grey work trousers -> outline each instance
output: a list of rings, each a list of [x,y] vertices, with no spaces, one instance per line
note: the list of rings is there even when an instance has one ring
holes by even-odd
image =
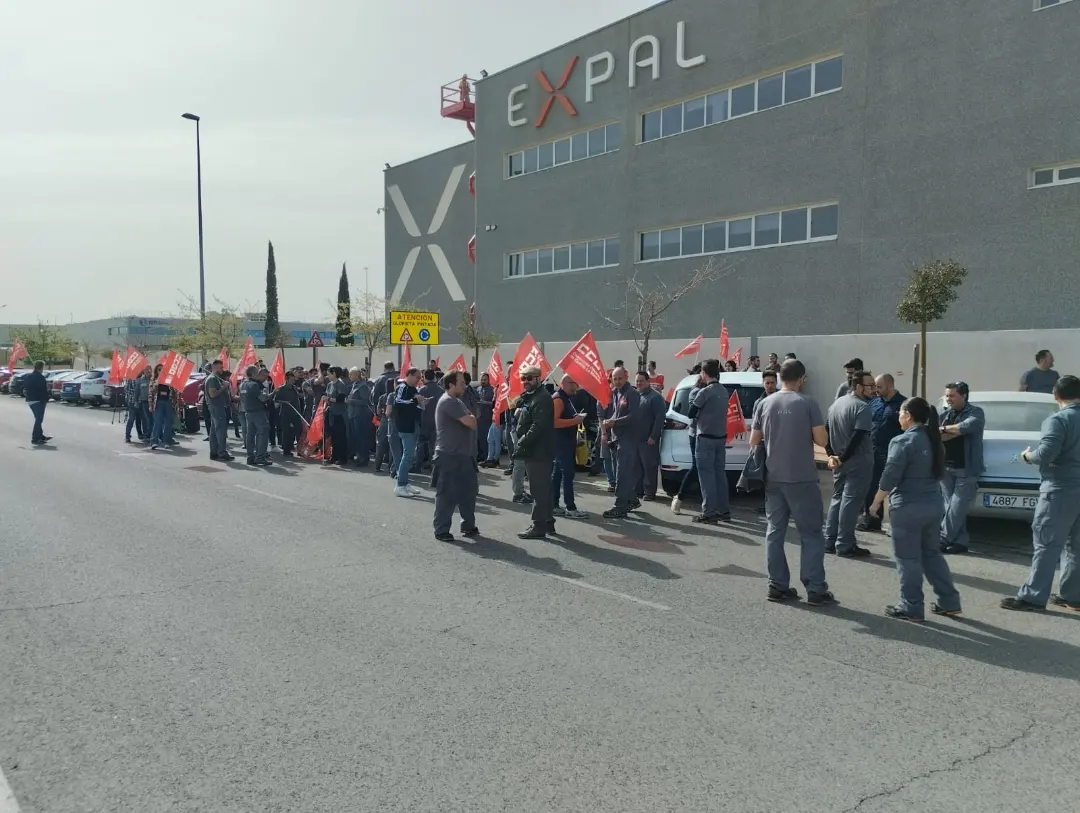
[[[946,468],[941,484],[941,489],[945,507],[945,511],[940,528],[940,544],[945,545],[955,545],[967,549],[970,541],[966,525],[969,510],[978,488],[977,477],[967,475],[966,470]]]
[[[511,462],[512,472],[511,480],[512,488],[512,492],[515,497],[525,494],[526,465],[524,460],[513,459]]]
[[[923,577],[931,586],[941,607],[947,610],[960,610],[960,596],[953,582],[948,564],[940,549],[939,531],[944,508],[939,500],[932,498],[926,501],[906,502],[902,500],[890,500],[891,538],[900,587],[900,598],[897,608],[914,617],[924,618]]]
[[[449,533],[451,528],[453,515],[456,508],[461,517],[461,532],[476,529],[475,510],[478,487],[477,467],[474,458],[462,455],[450,455],[440,454],[434,461],[432,477],[435,482],[435,503],[433,525],[435,534]]]
[[[552,491],[552,477],[553,459],[526,459],[524,463],[530,486],[533,499],[531,516],[533,526],[550,531],[554,529],[553,509],[554,505]]]
[[[637,443],[637,450],[641,472],[641,478],[637,491],[637,496],[646,496],[655,497],[658,489],[658,475],[660,463],[660,451],[659,440],[651,445],[646,441]]]
[[[641,475],[641,461],[634,441],[628,440],[618,442],[612,449],[616,463],[616,486],[615,509],[630,510],[637,497]]]
[[[1032,525],[1032,532],[1034,552],[1028,579],[1018,592],[1018,598],[1044,607],[1049,599],[1056,567],[1060,563],[1060,576],[1059,595],[1072,606],[1080,606],[1080,570],[1077,566],[1077,560],[1080,555],[1080,488],[1040,493]]]
[[[770,586],[784,591],[790,587],[790,573],[784,547],[789,521],[793,519],[801,539],[800,580],[810,594],[822,594],[828,591],[824,565],[825,543],[822,532],[823,510],[818,482],[782,483],[768,481],[765,488],[766,532],[766,559]],[[700,449],[701,438],[697,442]]]
[[[264,409],[257,412],[245,412],[245,421],[244,438],[248,460],[253,459],[257,462],[267,461],[267,454],[269,438],[269,419],[268,414]]]
[[[726,438],[708,438],[699,434],[696,439],[694,455],[702,497],[702,515],[709,517],[718,517],[730,514],[730,507],[726,469]]]
[[[228,406],[218,407],[211,405],[209,409],[211,428],[209,437],[210,455],[217,457],[223,457],[229,455],[227,444],[229,416]]]
[[[839,470],[833,472],[833,492],[829,505],[824,527],[824,534],[827,547],[834,547],[837,553],[849,552],[856,547],[855,532],[859,517],[873,473],[872,467],[863,465],[848,469],[851,463],[844,463]]]

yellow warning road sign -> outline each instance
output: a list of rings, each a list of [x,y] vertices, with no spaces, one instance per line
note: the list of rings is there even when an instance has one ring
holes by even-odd
[[[391,343],[397,345],[408,343],[414,345],[439,345],[439,314],[435,312],[390,311],[390,333]]]

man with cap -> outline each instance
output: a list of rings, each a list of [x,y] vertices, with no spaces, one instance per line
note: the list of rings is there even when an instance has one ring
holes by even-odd
[[[940,418],[941,434],[945,450],[945,473],[942,483],[942,493],[945,504],[945,512],[941,527],[941,551],[947,554],[959,554],[968,552],[969,539],[966,524],[969,510],[978,488],[978,477],[984,472],[983,451],[983,436],[985,425],[985,415],[983,409],[968,402],[970,388],[965,382],[959,381],[946,385],[945,396],[948,406]]]
[[[552,471],[555,454],[555,439],[554,408],[552,396],[542,384],[541,370],[536,367],[526,367],[519,372],[524,391],[519,400],[519,415],[517,427],[517,441],[514,453],[514,459],[525,462],[525,470],[531,486],[533,499],[531,527],[517,535],[523,539],[541,539],[554,532],[552,481]]]

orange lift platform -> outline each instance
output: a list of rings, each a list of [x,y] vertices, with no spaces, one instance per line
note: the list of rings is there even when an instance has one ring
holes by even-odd
[[[475,137],[475,107],[474,82],[466,74],[462,78],[441,86],[441,107],[440,112],[442,117],[464,121],[470,133]]]

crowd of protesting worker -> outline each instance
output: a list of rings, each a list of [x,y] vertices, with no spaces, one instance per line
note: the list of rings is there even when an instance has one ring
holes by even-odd
[[[479,468],[501,468],[505,449],[514,503],[531,505],[531,524],[517,535],[524,539],[557,538],[556,518],[588,520],[575,499],[575,471],[587,459],[591,474],[605,474],[614,501],[602,519],[617,522],[656,498],[660,441],[669,407],[654,363],[633,372],[620,360],[606,370],[588,332],[558,364],[562,377],[551,381],[552,366],[528,334],[505,368],[497,351],[475,384],[460,357],[445,374],[434,360],[424,370],[387,361],[380,376],[327,364],[286,370],[280,352],[271,369],[257,359],[231,374],[226,353],[207,366],[202,403],[211,460],[230,461],[229,430],[242,444],[248,466],[269,467],[271,449],[287,458],[299,454],[329,465],[387,468],[397,497],[410,498],[421,493],[410,478],[428,471],[435,492],[434,533],[439,540],[453,543],[452,516],[460,514],[460,534],[468,541],[480,535],[475,518]],[[845,378],[826,413],[803,391],[807,369],[792,353],[780,361],[774,353],[763,370],[755,355],[745,369],[761,371],[763,388],[748,425],[736,400],[718,378],[740,362],[709,359],[688,371],[697,377],[688,399],[693,463],[670,507],[680,515],[687,485],[697,481],[703,506],[692,522],[709,526],[732,522],[725,459],[728,436],[748,432],[751,451],[739,483],[742,490],[764,492],[767,599],[779,603],[802,598],[792,584],[784,544],[790,522],[799,531],[801,550],[799,578],[810,606],[821,607],[837,601],[826,578],[825,554],[856,560],[871,554],[856,541],[855,531],[881,531],[885,503],[889,506],[890,533],[901,597],[885,611],[895,619],[922,621],[926,610],[944,617],[961,613],[961,602],[945,556],[968,552],[967,513],[983,470],[984,414],[962,380],[947,384],[941,413],[923,398],[902,396],[888,373],[875,377],[857,357],[845,364]],[[1051,393],[1060,408],[1043,423],[1039,444],[1018,457],[1039,469],[1042,480],[1032,528],[1034,555],[1029,577],[1016,595],[1001,599],[1003,609],[1040,612],[1049,604],[1080,611],[1080,378],[1055,372],[1052,353],[1043,350],[1021,380],[1021,390]],[[188,380],[183,361],[168,356],[156,365],[142,364],[126,382],[125,442],[135,433],[155,450],[174,446],[173,428],[178,406],[177,380]],[[34,415],[33,443],[43,443],[44,381],[39,362],[23,388]],[[833,473],[833,495],[823,504],[816,447],[825,449],[824,465]],[[922,580],[928,581],[937,599],[925,608]],[[1060,561],[1059,594],[1050,591]]]

